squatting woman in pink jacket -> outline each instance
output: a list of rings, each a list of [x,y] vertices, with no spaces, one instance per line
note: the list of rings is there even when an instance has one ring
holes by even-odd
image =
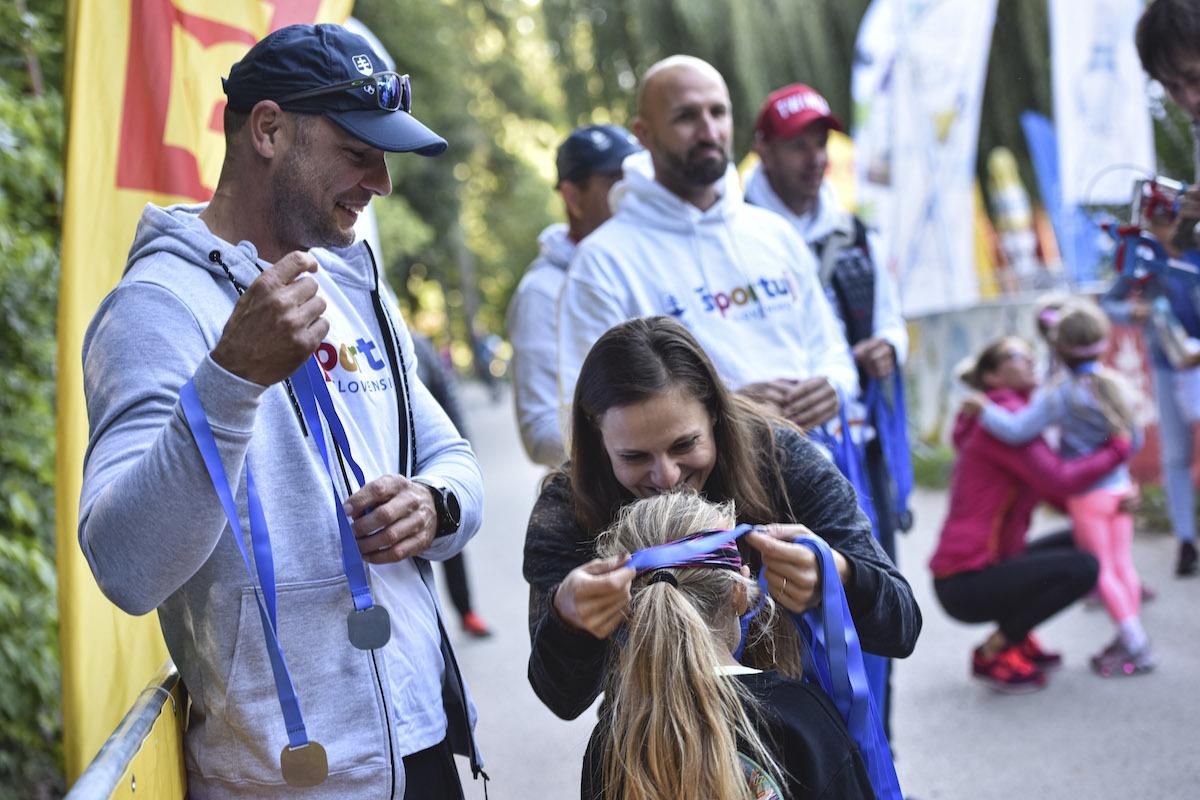
[[[1130,455],[1130,441],[1117,437],[1089,456],[1063,461],[1041,437],[1023,446],[1009,446],[989,434],[973,415],[959,414],[952,439],[959,455],[952,475],[948,514],[930,564],[939,601],[951,617],[969,623],[996,622],[998,627],[973,653],[972,674],[998,691],[1032,692],[1046,685],[1045,671],[1061,663],[1061,656],[1044,651],[1031,634],[1034,628],[1088,593],[1096,583],[1099,565],[1091,555],[1075,549],[1069,532],[1045,537],[1031,544],[1025,541],[1033,511],[1042,500],[1061,506],[1065,496],[1084,490]],[[1022,339],[1006,336],[985,348],[962,380],[1011,412],[1025,406],[1036,384],[1031,351]]]

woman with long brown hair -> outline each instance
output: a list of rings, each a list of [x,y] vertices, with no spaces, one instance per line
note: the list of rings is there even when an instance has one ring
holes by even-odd
[[[733,656],[741,635],[739,618],[758,599],[759,589],[732,543],[703,558],[646,571],[634,580],[625,634],[609,675],[606,711],[594,729],[584,760],[582,797],[591,800],[671,800],[675,798],[718,798],[722,800],[755,800],[766,797],[805,800],[875,798],[864,761],[830,698],[818,686],[739,664]],[[638,501],[621,509],[616,523],[597,540],[601,556],[615,556],[689,538],[708,530],[728,530],[736,524],[733,503],[713,504],[686,488]],[[768,597],[760,614],[770,617],[776,610]]]
[[[853,489],[824,454],[793,427],[728,391],[700,346],[684,327],[667,317],[632,320],[613,327],[597,341],[584,362],[574,394],[570,463],[547,479],[532,512],[526,535],[524,574],[530,586],[530,682],[540,699],[558,716],[573,720],[599,696],[614,633],[626,616],[634,573],[620,556],[599,557],[596,537],[613,523],[620,509],[633,501],[687,485],[713,502],[734,502],[739,523],[768,524],[770,532],[747,535],[746,560],[764,572],[772,599],[791,611],[801,612],[820,601],[820,576],[813,552],[790,541],[801,533],[813,533],[830,543],[864,650],[898,658],[912,653],[922,620],[909,585],[871,536],[870,523],[858,507]],[[757,666],[772,668],[795,648],[751,648],[746,657]]]

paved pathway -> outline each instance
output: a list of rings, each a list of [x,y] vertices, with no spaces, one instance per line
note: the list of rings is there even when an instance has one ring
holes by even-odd
[[[917,527],[901,540],[900,562],[913,585],[925,617],[924,629],[914,656],[897,664],[894,730],[899,774],[906,794],[919,800],[1077,800],[1187,799],[1200,797],[1200,579],[1180,580],[1172,577],[1174,543],[1163,535],[1138,535],[1134,555],[1145,580],[1159,592],[1159,599],[1145,608],[1144,618],[1162,665],[1157,673],[1132,679],[1100,679],[1087,669],[1087,657],[1111,638],[1111,627],[1104,612],[1073,608],[1040,630],[1045,645],[1065,651],[1066,663],[1045,691],[1025,696],[1000,696],[968,680],[969,651],[983,638],[987,629],[949,621],[936,604],[925,563],[934,544],[944,507],[942,492],[920,492],[915,501]],[[477,607],[497,632],[491,640],[475,641],[454,633],[459,655],[480,712],[479,736],[486,758],[491,800],[578,797],[580,759],[595,717],[594,708],[572,723],[558,720],[534,697],[526,679],[528,644],[526,617],[527,588],[520,574],[524,528],[542,471],[527,462],[517,438],[509,394],[494,406],[476,386],[466,391],[468,418],[485,475],[487,498],[486,526],[466,551]],[[483,798],[482,786],[469,780],[464,777],[468,798]],[[1049,530],[1062,521],[1044,517],[1038,527]]]

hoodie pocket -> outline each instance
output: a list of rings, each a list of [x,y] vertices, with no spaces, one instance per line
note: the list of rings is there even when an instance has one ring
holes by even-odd
[[[277,586],[279,638],[310,739],[320,742],[327,752],[330,774],[387,767],[389,759],[387,731],[379,685],[372,670],[370,653],[356,649],[347,641],[345,620],[352,603],[341,576],[316,582]],[[237,634],[222,717],[208,722],[222,724],[226,731],[205,737],[207,752],[196,753],[204,775],[239,782],[283,784],[278,758],[288,740],[268,655],[261,620],[253,589],[244,589],[241,596]]]

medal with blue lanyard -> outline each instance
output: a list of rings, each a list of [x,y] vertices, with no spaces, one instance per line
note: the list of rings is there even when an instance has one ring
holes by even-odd
[[[860,750],[875,794],[881,800],[903,800],[890,749],[883,731],[881,719],[868,682],[859,641],[829,545],[818,537],[798,537],[794,543],[807,547],[816,554],[821,576],[821,605],[802,614],[788,613],[808,648],[810,659],[805,660],[805,680],[820,685],[830,697]],[[690,536],[678,541],[643,549],[633,554],[625,566],[644,572],[656,569],[707,566],[727,567],[728,557],[713,559],[711,554],[719,552],[756,527],[740,524],[735,529]],[[764,604],[767,591],[764,569],[759,576],[761,594],[759,602],[742,620],[743,641],[734,656],[740,660],[750,620]]]
[[[353,456],[348,438],[330,396],[322,370],[312,355],[291,377],[297,400],[315,441],[333,488],[335,512],[338,524],[343,567],[350,589],[354,605],[347,618],[347,634],[352,645],[361,650],[373,650],[384,646],[389,641],[391,633],[390,617],[386,609],[373,603],[365,567],[347,515],[337,499],[338,490],[327,446],[322,432],[321,415],[325,419],[335,446],[345,459],[360,487],[366,484],[365,475]]]
[[[293,787],[310,787],[322,783],[328,775],[328,760],[323,745],[309,738],[295,690],[278,637],[277,605],[273,559],[269,534],[253,476],[248,464],[246,468],[249,524],[254,557],[253,567],[246,548],[235,499],[209,423],[193,383],[190,379],[180,390],[181,406],[229,525],[253,586],[257,572],[256,600],[280,707],[285,723],[288,741],[280,755],[280,769],[285,781]]]

